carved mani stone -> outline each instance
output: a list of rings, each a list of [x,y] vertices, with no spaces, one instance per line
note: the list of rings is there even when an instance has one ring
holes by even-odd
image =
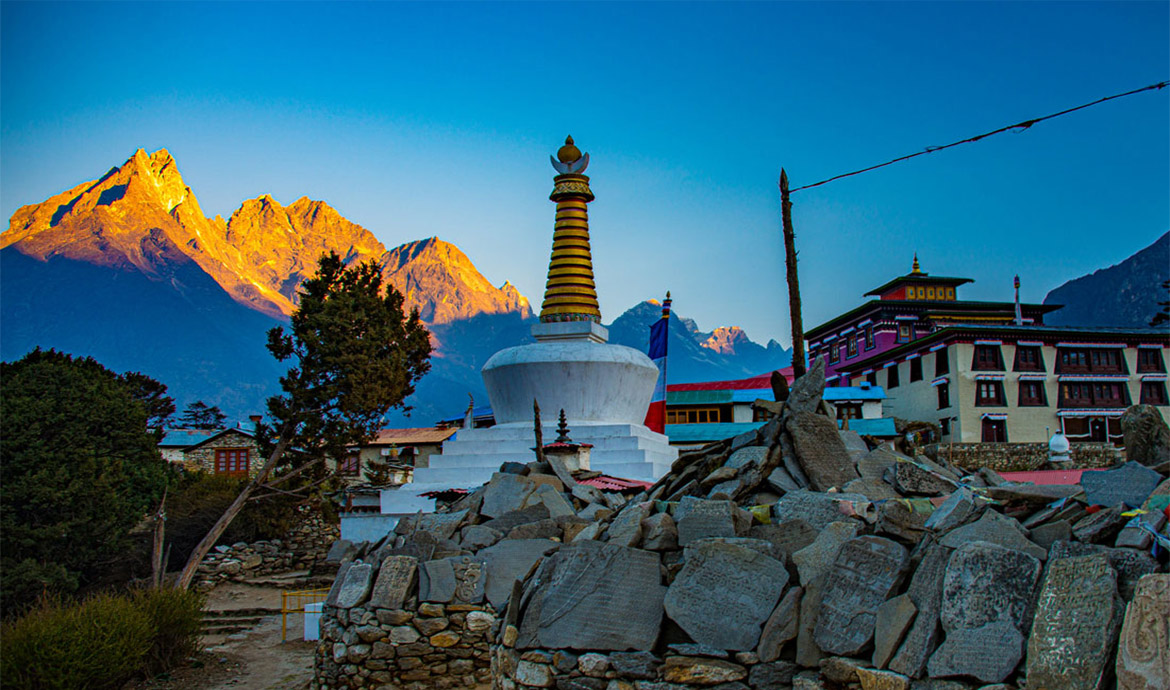
[[[855,655],[868,645],[873,639],[877,610],[889,597],[901,581],[909,559],[909,554],[903,546],[882,537],[864,536],[846,542],[841,548],[831,569],[826,576],[824,593],[814,635],[817,645],[823,650],[832,654],[848,656]]]
[[[1151,574],[1140,578],[1132,601],[1127,608],[1119,642],[1116,669],[1119,690],[1157,690],[1170,687],[1170,574]]]

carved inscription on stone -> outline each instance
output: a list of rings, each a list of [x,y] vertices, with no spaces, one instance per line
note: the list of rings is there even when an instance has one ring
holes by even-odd
[[[387,556],[383,561],[374,584],[368,608],[402,609],[407,599],[413,594],[418,568],[417,560],[412,556]]]
[[[733,513],[737,508],[733,502],[725,500],[707,500],[697,499],[688,496],[682,499],[676,513],[676,519],[680,546],[684,546],[698,539],[709,537],[737,537]]]
[[[685,550],[685,564],[672,583],[665,597],[665,612],[697,643],[719,649],[745,651],[754,649],[760,641],[761,627],[779,600],[789,576],[782,562],[744,545],[717,541],[703,541]]]
[[[1040,594],[1027,647],[1027,677],[1029,687],[1069,690],[1098,690],[1115,641],[1120,609],[1115,574],[1104,553],[1088,556],[1053,560],[1049,567],[1045,582]]]
[[[1136,592],[1126,611],[1120,638],[1116,668],[1119,690],[1157,690],[1161,688],[1170,688],[1170,574],[1151,574],[1141,578],[1136,588]]]
[[[452,559],[452,567],[455,578],[455,588],[451,602],[458,604],[471,604],[483,602],[485,588],[484,565],[482,561],[476,560],[469,556]]]
[[[566,545],[543,562],[529,586],[537,588],[528,600],[520,628],[517,648],[563,649],[568,648],[609,651],[650,650],[658,638],[666,589],[661,583],[659,559],[655,553],[592,541],[581,541]]]
[[[998,683],[1010,676],[1017,666],[1022,655],[1023,636],[1010,621],[998,620],[980,627],[958,629],[948,634],[946,640],[930,658],[928,669],[931,677],[973,676],[986,683]]]
[[[889,597],[901,580],[909,558],[907,549],[892,541],[881,537],[865,536],[851,540],[843,545],[825,579],[825,589],[814,635],[817,645],[828,653],[842,655],[854,655],[869,644],[873,637],[877,609]]]

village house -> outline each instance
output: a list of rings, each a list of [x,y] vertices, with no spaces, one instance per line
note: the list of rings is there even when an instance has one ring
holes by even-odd
[[[259,448],[251,425],[241,424],[231,428],[211,430],[195,429],[168,429],[158,445],[164,459],[188,470],[240,477],[253,477],[262,464]]]
[[[1042,443],[1060,431],[1072,442],[1121,443],[1120,415],[1134,403],[1154,405],[1167,419],[1166,359],[1170,351],[1170,332],[1161,328],[1082,328],[1044,325],[1044,316],[1061,307],[1013,302],[959,301],[956,288],[972,281],[966,278],[936,277],[921,271],[916,256],[911,272],[866,293],[877,298],[806,332],[810,359],[825,357],[828,385],[849,386],[865,382],[885,388],[887,414],[900,418],[938,423],[945,443]]]

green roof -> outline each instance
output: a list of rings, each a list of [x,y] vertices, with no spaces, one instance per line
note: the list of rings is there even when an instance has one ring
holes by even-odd
[[[683,443],[712,442],[734,437],[740,434],[760,428],[766,422],[744,422],[740,423],[675,424],[669,424],[665,426],[665,432],[671,443]]]
[[[668,392],[666,400],[668,405],[726,404],[733,403],[733,390],[689,390]]]

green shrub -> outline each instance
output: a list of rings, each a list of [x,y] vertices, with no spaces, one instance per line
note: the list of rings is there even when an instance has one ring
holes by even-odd
[[[0,685],[6,690],[58,690],[119,688],[140,670],[151,647],[154,628],[147,613],[129,597],[103,594],[77,604],[66,604],[55,598],[44,599],[22,617],[4,625],[0,634]]]
[[[149,618],[154,629],[153,643],[144,660],[146,674],[152,676],[162,673],[178,666],[198,651],[205,596],[196,592],[168,588],[140,590],[134,594],[134,602]]]
[[[198,593],[171,589],[150,589],[127,594],[102,594],[78,603],[67,603],[56,597],[46,597],[21,617],[0,627],[0,686],[5,690],[94,690],[121,688],[127,680],[138,675],[153,676],[178,666],[198,650],[204,596]]]

